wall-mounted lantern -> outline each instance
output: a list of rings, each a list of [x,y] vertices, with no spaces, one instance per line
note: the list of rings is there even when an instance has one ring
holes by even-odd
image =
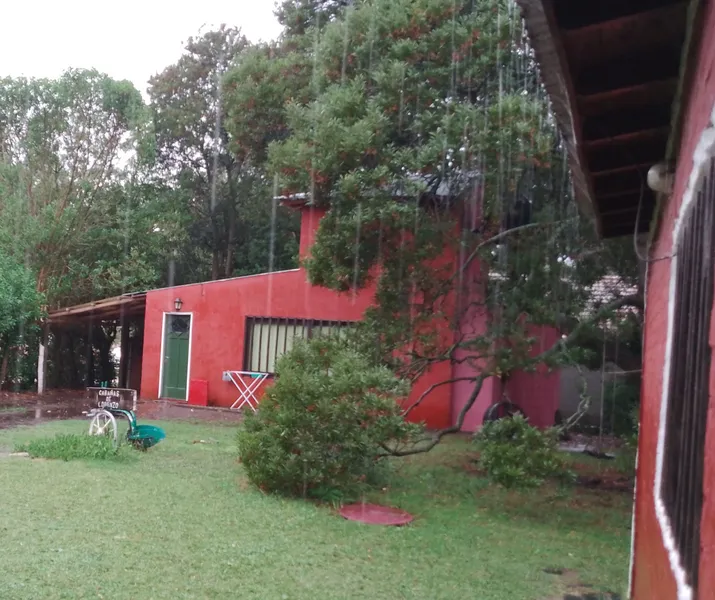
[[[174,306],[176,311],[179,312],[181,309],[183,304],[181,299],[177,297],[174,302]]]

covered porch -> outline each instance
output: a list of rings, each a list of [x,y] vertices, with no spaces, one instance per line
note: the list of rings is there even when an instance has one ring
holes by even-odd
[[[140,390],[141,378],[146,292],[131,293],[78,305],[49,310],[39,349],[37,381],[39,395],[50,389],[78,389],[105,384]]]

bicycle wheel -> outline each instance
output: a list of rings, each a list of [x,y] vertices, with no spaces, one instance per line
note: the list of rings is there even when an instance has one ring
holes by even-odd
[[[509,401],[499,401],[489,406],[487,410],[485,411],[483,419],[484,422],[490,422],[505,418],[511,418],[518,414],[524,415],[523,410],[517,405]]]
[[[108,437],[112,440],[113,446],[116,449],[118,445],[118,430],[115,417],[109,412],[104,410],[101,410],[94,414],[89,427],[89,435],[103,435]]]

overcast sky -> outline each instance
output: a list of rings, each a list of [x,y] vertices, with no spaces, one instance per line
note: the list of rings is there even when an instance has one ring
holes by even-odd
[[[129,79],[144,94],[148,78],[179,58],[185,39],[196,34],[202,26],[216,26],[222,23],[241,27],[245,35],[252,41],[272,39],[279,35],[280,27],[273,14],[274,0],[120,0],[107,3],[95,0],[12,0],[3,3],[3,15],[0,33],[0,76],[57,77],[67,68],[95,68],[117,79]]]

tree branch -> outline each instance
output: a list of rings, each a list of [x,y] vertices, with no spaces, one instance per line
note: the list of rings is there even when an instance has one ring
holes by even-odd
[[[431,385],[403,412],[403,416],[407,417],[413,409],[419,406],[434,389],[441,386],[461,381],[473,381],[475,377],[456,377],[458,378],[447,379]]]
[[[386,455],[401,457],[428,452],[438,444],[444,436],[459,432],[462,427],[467,414],[476,401],[486,379],[493,374],[482,372],[474,379],[475,385],[467,401],[458,414],[456,421],[453,425],[436,431],[429,437],[416,442],[412,447],[404,450],[383,446]],[[575,341],[586,326],[599,321],[613,311],[626,306],[638,307],[643,305],[643,298],[636,294],[621,297],[610,303],[603,306],[592,315],[590,319],[580,322],[566,338],[560,340],[550,348],[521,364],[518,368],[523,369],[545,362],[549,358]],[[427,396],[432,390],[441,385],[462,380],[471,380],[472,378],[465,377],[447,380],[434,384],[424,392],[406,412],[405,416]]]

